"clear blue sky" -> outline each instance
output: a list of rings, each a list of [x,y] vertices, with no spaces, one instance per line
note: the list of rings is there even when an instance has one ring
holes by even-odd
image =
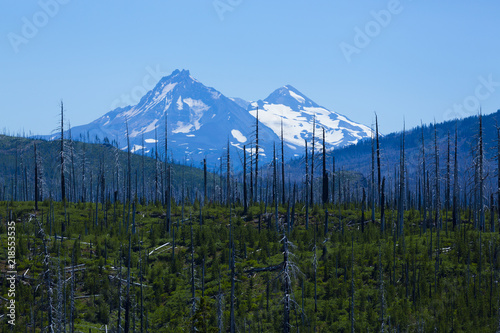
[[[400,131],[405,118],[407,128],[456,116],[473,114],[478,100],[485,114],[500,110],[500,5],[499,1],[403,0],[399,1],[333,0],[298,1],[294,0],[181,0],[177,1],[57,0],[23,1],[0,0],[0,110],[1,120],[0,129],[47,134],[58,126],[59,99],[64,99],[67,119],[73,126],[88,123],[110,110],[112,106],[124,105],[124,95],[137,94],[154,83],[149,71],[159,68],[165,75],[177,68],[190,70],[192,75],[206,85],[214,87],[227,96],[253,100],[262,99],[282,85],[290,84],[319,104],[364,124],[372,125],[375,110],[378,114],[382,132]],[[359,30],[369,33],[369,43],[357,35]],[[454,113],[450,111],[454,104],[462,105],[462,110]],[[375,20],[373,12],[391,13]],[[54,9],[53,2],[64,3]],[[33,24],[37,31],[28,29]]]

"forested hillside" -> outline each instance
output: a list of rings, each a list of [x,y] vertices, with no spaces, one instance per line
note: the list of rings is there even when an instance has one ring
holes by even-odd
[[[2,165],[4,178],[0,208],[0,267],[5,278],[10,274],[8,245],[9,221],[15,221],[16,295],[16,326],[8,326],[6,306],[2,306],[0,330],[22,332],[133,332],[226,332],[354,332],[445,332],[494,332],[499,329],[500,199],[498,172],[493,157],[500,152],[488,117],[471,119],[468,137],[461,136],[451,123],[449,139],[438,126],[424,128],[425,155],[416,163],[420,145],[418,130],[400,134],[398,150],[390,145],[389,135],[360,145],[369,149],[364,168],[340,162],[333,167],[333,157],[326,154],[320,133],[309,143],[300,167],[287,163],[277,142],[271,165],[257,165],[258,156],[239,155],[229,147],[216,173],[173,165],[153,152],[152,159],[117,150],[111,145],[90,145],[63,140],[46,142],[4,137]],[[1,279],[1,305],[6,304],[11,283]],[[389,164],[382,163],[381,155],[397,151],[399,157]],[[463,156],[460,145],[471,145],[471,158]],[[235,163],[241,163],[243,172],[233,172]],[[300,176],[294,176],[291,167],[302,170]]]
[[[39,191],[39,199],[52,198],[60,201],[61,195],[61,158],[61,147],[60,140],[49,141],[0,135],[0,200],[34,200],[35,183],[34,178],[36,160]],[[67,199],[71,201],[91,201],[95,200],[97,184],[105,190],[98,193],[101,202],[100,196],[113,197],[115,192],[123,196],[123,182],[126,177],[128,158],[127,152],[122,151],[108,141],[104,142],[90,143],[68,140],[64,141],[62,153],[65,162],[63,166],[65,177],[65,182],[68,189]],[[158,147],[144,154],[130,154],[131,181],[132,191],[144,200],[160,201],[165,202],[164,187],[167,170],[163,167],[164,156]],[[190,195],[195,195],[203,181],[203,165],[190,165],[175,163],[170,163],[172,180],[172,192],[182,191],[182,183],[186,191],[190,190]],[[213,170],[208,170],[208,175],[213,177]],[[212,181],[208,185],[211,190],[213,185]]]
[[[448,150],[448,140],[450,140],[450,152],[454,152],[454,138],[457,133],[457,141],[458,155],[461,162],[458,167],[462,171],[468,169],[473,158],[479,132],[478,116],[472,116],[467,118],[432,124],[426,124],[413,128],[404,130],[403,125],[400,132],[387,134],[380,138],[380,151],[383,173],[389,175],[394,172],[394,165],[399,162],[401,145],[404,136],[405,151],[408,171],[410,178],[418,171],[422,164],[422,146],[425,146],[425,155],[430,156],[434,153],[431,148],[434,143],[436,129],[439,153],[442,160],[441,165],[445,169]],[[356,170],[365,174],[370,173],[372,147],[371,140],[367,139],[357,144],[338,149],[329,153],[329,158],[335,156],[336,162],[347,170]],[[498,137],[497,127],[500,126],[500,110],[494,113],[483,116],[483,137],[485,160],[489,167],[490,171],[494,171],[496,167],[495,160]]]

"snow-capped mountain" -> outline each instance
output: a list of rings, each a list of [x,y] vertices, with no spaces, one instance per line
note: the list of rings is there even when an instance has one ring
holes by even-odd
[[[372,130],[366,126],[352,121],[344,116],[320,106],[290,85],[286,85],[276,90],[265,99],[250,103],[248,110],[255,118],[258,109],[258,113],[259,121],[273,130],[277,136],[281,136],[281,120],[283,123],[283,134],[284,140],[290,148],[295,147],[304,147],[304,139],[311,140],[314,122],[316,126],[315,135],[318,139],[322,140],[322,135],[323,127],[325,130],[325,139],[328,148],[343,146],[356,143],[363,138],[370,137]]]
[[[223,155],[228,143],[237,150],[243,150],[243,145],[252,141],[252,136],[255,126],[255,119],[245,109],[237,104],[245,102],[238,99],[236,103],[213,88],[207,87],[192,77],[187,70],[176,70],[170,75],[162,78],[153,89],[143,96],[137,105],[115,109],[89,124],[72,128],[72,137],[77,138],[81,134],[85,137],[115,140],[119,143],[119,148],[127,150],[126,133],[126,123],[128,127],[132,152],[141,153],[143,148],[148,154],[157,142],[159,154],[163,155],[164,149],[165,115],[167,115],[169,157],[179,161],[191,161],[200,162],[205,156],[212,165]],[[271,143],[279,140],[272,130],[262,125],[259,129],[259,138],[261,142]],[[266,146],[263,144],[261,152],[265,154]]]
[[[284,130],[285,154],[287,158],[303,155],[304,139],[311,140],[314,116],[316,120],[316,135],[318,142],[322,141],[321,127],[325,128],[326,140],[329,148],[353,143],[370,135],[370,128],[351,121],[344,116],[323,108],[290,86],[285,86],[275,91],[264,100],[251,103],[239,98],[228,98],[214,88],[207,87],[192,77],[187,70],[176,70],[170,75],[162,78],[151,91],[147,92],[136,105],[117,108],[88,124],[71,128],[72,138],[84,138],[117,141],[120,149],[127,150],[127,124],[129,134],[131,151],[137,153],[149,153],[157,146],[159,156],[164,156],[164,142],[165,124],[167,119],[168,147],[168,157],[178,161],[199,162],[206,157],[209,164],[214,165],[225,152],[229,143],[233,154],[237,152],[241,153],[245,144],[249,152],[254,148],[257,106],[259,110],[259,159],[264,163],[270,161],[274,144],[280,142],[282,120]]]

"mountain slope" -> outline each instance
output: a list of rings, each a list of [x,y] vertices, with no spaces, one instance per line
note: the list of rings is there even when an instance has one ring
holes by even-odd
[[[165,115],[167,115],[168,127],[168,142],[169,156],[175,160],[200,161],[206,156],[209,161],[214,162],[223,155],[228,143],[241,150],[243,145],[250,142],[254,128],[255,119],[239,105],[213,88],[207,87],[192,77],[187,70],[176,70],[169,76],[162,78],[155,87],[144,96],[137,105],[116,109],[89,124],[72,128],[73,138],[88,132],[91,139],[96,136],[101,139],[105,138],[118,140],[120,148],[127,149],[126,138],[126,123],[128,123],[132,152],[137,152],[144,149],[148,152],[158,143],[158,152],[164,152]],[[263,141],[270,143],[278,140],[277,136],[269,129],[264,126],[259,129],[259,134]]]
[[[257,107],[259,110],[259,121],[271,128],[279,137],[281,134],[281,119],[283,123],[284,140],[288,145],[298,147],[304,147],[304,139],[311,140],[312,136],[313,124],[315,121],[316,125],[315,134],[317,138],[322,138],[322,129],[325,128],[325,139],[328,148],[338,147],[356,143],[360,140],[371,136],[371,129],[366,126],[353,122],[344,116],[320,106],[290,85],[286,85],[274,91],[266,99],[251,103],[248,110],[255,117],[257,113]]]
[[[413,184],[422,177],[422,136],[424,137],[427,171],[432,180],[435,175],[435,135],[436,133],[439,159],[439,168],[440,178],[444,187],[447,171],[448,151],[450,155],[451,173],[453,173],[455,134],[457,130],[457,148],[458,170],[460,177],[459,186],[463,189],[469,189],[474,179],[473,159],[477,151],[477,141],[479,129],[478,115],[465,118],[435,124],[427,124],[405,131],[404,135],[405,149],[405,166],[407,178]],[[328,171],[332,171],[334,157],[336,171],[342,170],[359,172],[369,179],[372,165],[372,140],[363,140],[358,143],[327,152],[326,163]],[[400,164],[401,145],[403,136],[401,132],[393,132],[380,138],[381,176],[387,179],[387,186],[393,187],[398,178],[397,174]],[[500,110],[491,114],[483,116],[483,137],[485,160],[484,168],[487,182],[496,182],[497,170],[498,137],[496,124],[500,122]],[[305,167],[304,155],[288,162],[287,166],[291,179],[303,179]],[[318,172],[321,172],[321,154],[317,154],[317,164]],[[450,139],[450,146],[448,149],[448,134]],[[378,121],[385,121],[380,116]]]
[[[50,197],[57,200],[61,200],[60,185],[60,142],[0,135],[0,192],[0,201],[9,200],[33,200],[34,196],[35,144],[37,153],[40,200]],[[120,191],[120,201],[125,187],[127,167],[127,153],[120,150],[109,144],[94,144],[75,141],[65,141],[65,176],[68,200],[76,202],[80,200],[89,201],[95,200],[97,182],[102,181],[98,175],[102,174],[105,180],[105,196],[112,199],[114,190]],[[157,167],[154,158],[132,154],[130,163],[134,185],[132,191],[140,198],[153,201],[157,184],[156,173]],[[183,186],[200,189],[204,176],[203,171],[198,168],[177,164],[171,164],[172,172],[172,193],[178,194]],[[210,193],[212,193],[211,181],[208,185]],[[212,180],[214,175],[209,172],[208,177]],[[161,198],[161,190],[156,194]]]
[[[285,86],[276,90],[265,99],[251,103],[239,98],[228,98],[215,89],[204,85],[191,76],[188,70],[176,70],[170,75],[162,78],[151,91],[147,92],[136,105],[117,108],[88,124],[71,128],[71,134],[74,139],[93,141],[116,141],[122,150],[127,150],[127,124],[131,151],[137,153],[157,151],[162,159],[165,155],[164,141],[166,121],[168,137],[168,158],[180,161],[200,163],[205,157],[210,166],[220,165],[218,161],[225,154],[229,143],[232,153],[236,152],[241,156],[244,144],[249,152],[254,152],[255,148],[256,109],[259,108],[259,159],[264,163],[269,162],[272,156],[273,146],[281,141],[281,124],[283,120],[285,148],[285,158],[297,157],[303,153],[304,139],[311,140],[314,117],[316,121],[316,137],[318,142],[322,140],[321,128],[325,128],[326,142],[329,148],[352,144],[370,135],[370,128],[351,121],[344,116],[328,110],[318,105],[291,86]],[[235,163],[236,168],[240,168],[240,163]],[[57,134],[50,138],[58,138]]]

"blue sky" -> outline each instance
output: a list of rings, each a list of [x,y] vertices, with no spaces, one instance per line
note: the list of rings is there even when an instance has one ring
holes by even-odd
[[[426,123],[475,114],[480,104],[485,114],[500,110],[500,26],[498,22],[500,3],[496,1],[350,0],[283,1],[279,0],[215,0],[87,1],[65,0],[20,1],[0,0],[0,84],[2,131],[47,134],[58,126],[59,100],[64,99],[67,120],[73,126],[87,123],[129,100],[136,101],[141,92],[151,87],[158,76],[170,74],[175,68],[188,69],[200,82],[217,89],[227,96],[252,100],[263,99],[280,86],[290,84],[319,104],[370,126],[377,111],[382,132],[399,131],[405,120],[407,128]]]

